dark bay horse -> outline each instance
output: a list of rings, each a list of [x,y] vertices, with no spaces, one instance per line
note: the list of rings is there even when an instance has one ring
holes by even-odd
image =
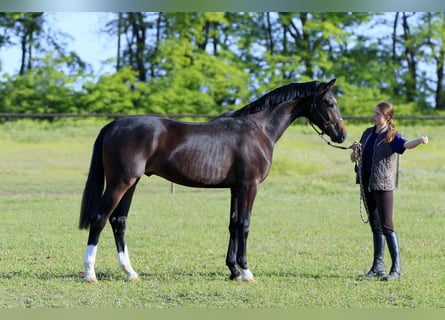
[[[126,243],[124,238],[128,213],[135,187],[142,176],[157,175],[175,183],[191,187],[214,188],[230,188],[231,198],[229,231],[230,235],[226,263],[231,273],[230,278],[253,282],[254,278],[248,267],[246,249],[251,213],[258,186],[267,176],[271,166],[274,145],[293,121],[299,117],[305,117],[330,137],[333,142],[342,143],[346,136],[346,129],[342,120],[335,97],[331,89],[335,82],[335,78],[329,82],[320,82],[293,83],[276,89],[240,109],[223,114],[207,122],[189,123],[149,116],[134,116],[118,119],[103,127],[95,141],[89,173],[83,194],[79,225],[80,229],[90,229],[84,261],[85,272],[84,281],[97,282],[94,268],[99,237],[108,220],[111,225],[117,249],[119,264],[126,274],[126,280],[138,279],[138,275],[132,268]]]

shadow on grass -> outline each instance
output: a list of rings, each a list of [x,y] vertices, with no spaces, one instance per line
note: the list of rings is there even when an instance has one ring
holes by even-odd
[[[190,278],[203,279],[213,281],[227,280],[228,281],[235,281],[229,279],[230,273],[220,272],[199,272],[177,271],[172,272],[152,273],[140,273],[139,275],[141,279],[177,280],[183,278]],[[280,278],[287,279],[292,278],[299,279],[315,279],[315,280],[332,279],[353,278],[357,275],[333,274],[305,273],[293,272],[278,272],[254,272],[254,276],[257,280],[264,279],[275,279]]]
[[[143,272],[139,274],[140,280],[177,281],[183,279],[201,279],[211,281],[218,281],[225,280],[230,281],[228,272],[194,272],[175,270],[156,273]],[[277,279],[281,278],[286,279],[312,279],[317,280],[330,279],[355,278],[357,275],[341,274],[327,274],[290,271],[281,271],[261,272],[255,272],[254,276],[257,280],[264,279]],[[23,271],[14,271],[10,272],[0,272],[0,279],[11,279],[18,278],[44,280],[82,280],[84,274],[82,271],[70,273],[60,273],[48,271],[41,272]],[[97,271],[96,274],[98,281],[123,281],[125,277],[124,273],[118,270],[111,272]]]

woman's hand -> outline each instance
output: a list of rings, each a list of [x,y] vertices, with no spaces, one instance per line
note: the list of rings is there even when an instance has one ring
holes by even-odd
[[[361,147],[361,143],[358,141],[354,141],[351,147],[353,151],[351,153],[350,158],[352,162],[356,162],[355,161],[359,159],[357,159],[358,151],[359,151]]]
[[[428,142],[428,138],[425,134],[424,136],[422,136],[418,138],[420,142],[424,144],[428,144],[429,140]]]
[[[361,143],[358,141],[354,141],[352,145],[352,149],[355,150],[356,150],[356,149],[361,147]]]

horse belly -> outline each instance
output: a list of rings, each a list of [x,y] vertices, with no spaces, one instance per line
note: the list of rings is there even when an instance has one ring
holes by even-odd
[[[178,180],[177,183],[193,186],[216,187],[228,183],[230,179],[230,169],[232,168],[233,160],[233,152],[228,148],[211,145],[205,148],[202,144],[200,148],[180,149],[172,153],[169,159],[169,165],[174,173],[175,178],[172,177],[168,180]]]

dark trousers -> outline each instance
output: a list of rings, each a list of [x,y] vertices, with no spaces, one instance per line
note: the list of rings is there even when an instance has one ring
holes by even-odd
[[[365,197],[369,214],[369,222],[373,233],[378,234],[388,234],[394,232],[393,217],[393,191],[369,191],[365,186]]]

